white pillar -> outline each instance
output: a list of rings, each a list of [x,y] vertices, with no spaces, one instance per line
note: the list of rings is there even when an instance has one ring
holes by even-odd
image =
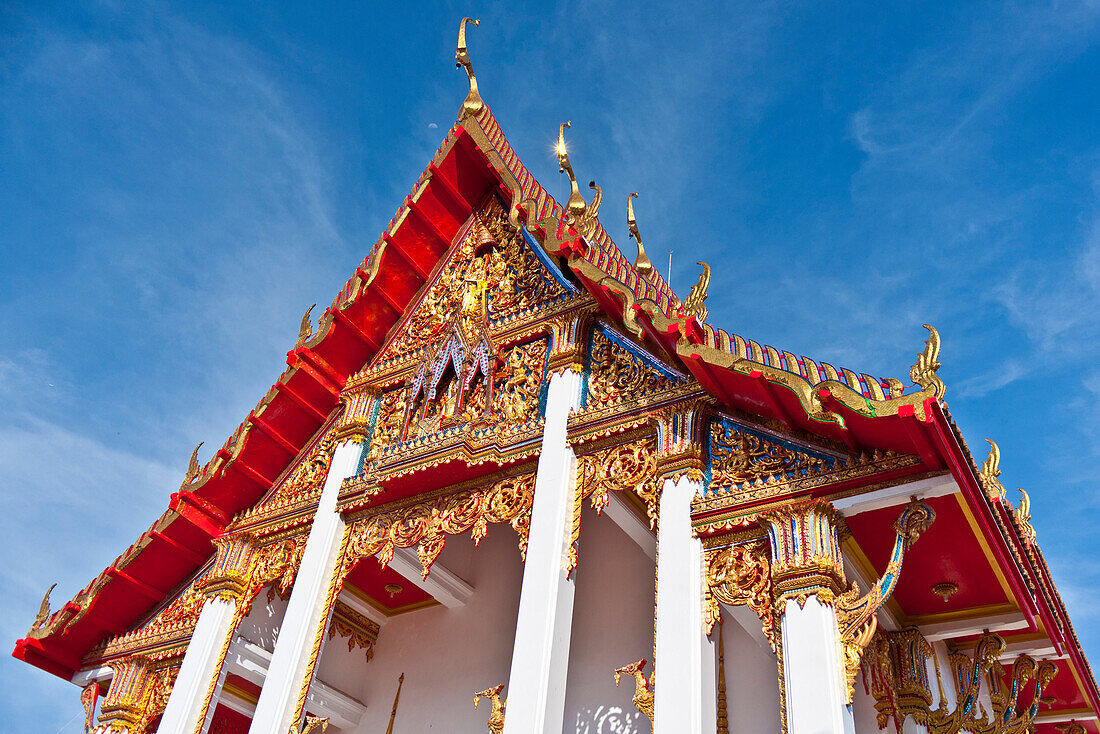
[[[572,579],[568,578],[564,562],[569,544],[576,475],[576,456],[566,441],[566,425],[570,411],[579,406],[582,374],[568,369],[553,376],[549,384],[543,441],[537,472],[529,537],[508,687],[504,734],[561,734],[563,727],[567,674],[575,587]]]
[[[157,734],[198,734],[205,731],[215,705],[213,701],[228,647],[235,629],[237,600],[216,597],[207,600],[202,609],[188,645],[185,656],[157,730]]]
[[[810,595],[802,608],[795,599],[787,599],[781,619],[788,731],[800,734],[853,734],[854,728],[853,710],[846,702],[835,611],[831,604],[820,604],[816,595]]]
[[[660,499],[657,560],[657,607],[655,637],[654,734],[709,734],[716,730],[716,662],[714,646],[704,628],[703,550],[701,542],[691,531],[691,503],[701,486],[700,482],[684,476],[677,481],[665,479]]]
[[[279,632],[268,673],[260,694],[250,728],[250,734],[285,734],[294,723],[300,697],[306,684],[306,676],[312,669],[310,659],[323,631],[328,609],[327,604],[336,570],[345,524],[335,508],[342,481],[357,472],[362,455],[362,445],[351,441],[339,444],[334,453],[292,592]]]

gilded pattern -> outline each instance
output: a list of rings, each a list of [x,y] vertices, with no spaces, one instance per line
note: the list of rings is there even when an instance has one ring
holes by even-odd
[[[671,388],[677,383],[658,370],[649,365],[600,331],[594,331],[592,338],[590,372],[588,379],[588,404],[613,403],[634,398],[642,394]]]
[[[613,671],[616,686],[617,688],[623,675],[632,676],[635,682],[635,691],[632,702],[639,711],[648,718],[652,725],[654,718],[654,676],[652,672],[648,680],[643,673],[647,662],[644,658],[619,668]]]
[[[373,658],[380,627],[378,623],[361,614],[340,601],[335,603],[328,635],[330,639],[337,635],[348,638],[348,649],[350,653],[357,646],[365,651],[365,655],[368,662]]]
[[[745,484],[753,485],[784,480],[794,476],[804,476],[828,470],[836,460],[787,447],[775,442],[768,441],[756,434],[721,421],[713,421],[710,426],[711,486],[715,488],[722,487],[739,488]]]
[[[500,694],[504,687],[504,683],[485,689],[474,694],[474,709],[478,707],[480,699],[484,698],[490,702],[491,706],[490,716],[487,722],[488,731],[492,734],[502,734],[504,727],[506,711],[506,701],[502,701]]]
[[[764,634],[773,650],[777,651],[777,633],[776,618],[772,601],[772,576],[766,543],[758,542],[707,550],[705,557],[705,576],[706,586],[705,623],[708,634],[713,628],[714,624],[720,621],[720,602],[731,605],[746,605],[760,618]]]
[[[388,564],[397,548],[416,546],[424,577],[428,576],[432,565],[446,543],[446,536],[457,534],[470,530],[472,539],[478,545],[487,532],[489,523],[509,523],[518,535],[520,552],[525,556],[533,497],[535,476],[531,474],[502,479],[487,489],[479,489],[447,495],[413,505],[377,514],[356,522],[351,528],[341,576],[345,576],[361,558],[377,555],[383,566]]]
[[[962,731],[978,734],[1022,734],[1032,731],[1044,693],[1057,672],[1057,666],[1051,661],[1035,662],[1029,655],[1021,655],[1013,662],[1009,676],[999,660],[1006,650],[1005,640],[995,633],[986,633],[978,638],[970,656],[960,651],[950,654],[948,676],[954,688],[956,705],[951,709],[944,694],[943,674],[933,648],[915,627],[897,632],[880,632],[875,636],[864,665],[864,674],[875,702],[878,726],[884,729],[891,720],[900,732],[906,719],[910,718],[927,729],[930,734],[957,734]],[[934,698],[926,666],[929,659],[933,660],[937,689]],[[990,710],[986,711],[979,698],[983,685],[989,693]],[[1023,693],[1031,681],[1035,681],[1029,701],[1024,699]]]

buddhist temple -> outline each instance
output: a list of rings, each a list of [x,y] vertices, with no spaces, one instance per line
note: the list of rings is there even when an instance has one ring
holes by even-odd
[[[1005,492],[996,443],[976,458],[947,411],[937,330],[911,324],[914,359],[905,379],[873,377],[728,332],[710,321],[706,303],[712,272],[705,263],[691,291],[677,295],[644,253],[644,199],[606,202],[598,184],[579,185],[568,147],[569,121],[558,126],[557,160],[571,188],[560,203],[528,172],[480,95],[466,39],[477,20],[461,21],[455,57],[470,86],[456,121],[391,221],[327,309],[306,311],[283,373],[205,466],[196,457],[154,524],[71,600],[46,598],[14,656],[73,683],[86,712],[85,732],[140,734],[476,734],[735,734],[764,733],[1099,734],[1100,694],[1030,524],[1029,498]],[[600,218],[622,216],[625,202],[633,258],[612,241]]]

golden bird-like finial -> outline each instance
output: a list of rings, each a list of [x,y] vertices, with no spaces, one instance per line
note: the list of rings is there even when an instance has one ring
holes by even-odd
[[[457,67],[463,67],[468,75],[469,85],[469,92],[462,105],[459,118],[460,119],[480,113],[484,107],[484,103],[479,94],[477,82],[473,69],[466,42],[466,23],[471,22],[478,27],[481,21],[464,16],[460,23],[455,58]]]
[[[585,214],[587,205],[579,190],[578,184],[568,156],[568,151],[564,136],[564,129],[571,127],[571,121],[560,123],[557,144],[555,150],[559,164],[559,172],[565,172],[569,178],[571,190],[566,205],[566,213],[576,221],[581,220]]]
[[[1000,452],[999,446],[992,440],[986,439],[990,446],[989,453],[979,472],[979,479],[989,499],[1005,499],[1006,490],[998,478],[1002,472],[999,468]]]
[[[1021,488],[1017,489],[1021,494],[1020,504],[1014,511],[1015,518],[1020,527],[1021,533],[1026,541],[1030,543],[1034,542],[1036,538],[1036,532],[1031,524],[1030,503],[1030,498],[1027,492]]]
[[[50,596],[57,584],[55,583],[49,587],[41,602],[39,610],[35,618],[34,623],[31,628],[33,630],[42,626],[49,617],[51,612],[50,605]]]
[[[184,489],[188,487],[200,473],[200,468],[197,456],[200,449],[204,442],[200,442],[195,448],[190,456],[189,465],[183,481],[180,488]]]
[[[945,393],[945,386],[942,380],[936,374],[941,365],[938,359],[940,350],[940,337],[937,330],[928,324],[923,325],[929,332],[929,337],[923,351],[918,357],[916,364],[911,367],[910,374],[912,381],[924,390],[932,390],[936,399],[942,399]]]
[[[633,192],[628,195],[627,207],[627,220],[629,236],[636,240],[638,251],[634,264],[635,268],[641,277],[648,281],[651,280],[655,272],[652,263],[646,255],[636,220],[632,203],[632,200],[638,196],[638,192]]]
[[[602,189],[592,180],[588,186],[596,192],[594,197],[592,203],[587,206],[583,214],[574,221],[574,225],[579,234],[588,239],[592,239],[595,235],[597,231],[597,219],[600,206],[602,199]]]
[[[592,201],[588,206],[587,214],[590,219],[594,220],[597,218],[600,206],[602,202],[602,190],[593,179],[589,184],[589,188],[596,192]]]
[[[700,322],[704,321],[708,315],[708,311],[704,303],[708,296],[708,290],[711,274],[710,265],[701,261],[696,264],[703,266],[703,270],[698,281],[691,289],[683,305],[683,313],[687,316],[693,316]]]
[[[317,304],[312,304],[306,311],[303,316],[300,324],[300,328],[295,345],[296,348],[299,347],[309,339],[312,333],[312,328],[310,315],[312,310]]]

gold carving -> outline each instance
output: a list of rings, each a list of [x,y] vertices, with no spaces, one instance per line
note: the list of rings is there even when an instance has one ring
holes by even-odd
[[[487,688],[474,694],[474,709],[478,708],[480,698],[485,698],[492,703],[492,708],[487,724],[488,729],[491,734],[502,734],[505,720],[506,701],[502,701],[499,695],[504,688],[504,684],[499,684],[493,687]]]
[[[989,453],[979,472],[979,480],[986,494],[991,500],[998,499],[1004,500],[1006,495],[1005,488],[998,478],[1002,472],[999,468],[1000,454],[999,446],[992,440],[986,439],[990,446]]]
[[[301,320],[300,328],[295,345],[296,348],[301,346],[307,342],[311,336],[313,330],[310,316],[311,312],[316,306],[315,302],[306,310]]]
[[[696,263],[702,266],[703,270],[697,283],[693,286],[684,302],[682,311],[685,316],[693,316],[700,322],[705,321],[708,313],[705,303],[708,296],[708,289],[711,276],[710,266],[704,262]]]
[[[399,684],[395,696],[388,725],[387,727],[386,734],[392,734],[393,730],[393,727],[397,711],[401,689],[403,685],[404,673],[402,672],[399,677]]]
[[[713,421],[710,430],[710,451],[712,459],[712,487],[737,487],[745,483],[756,484],[778,481],[791,476],[803,476],[827,470],[834,461],[767,441],[753,433],[719,421]]]
[[[647,662],[644,658],[614,670],[614,679],[617,688],[622,675],[631,675],[635,681],[635,693],[632,698],[632,702],[640,712],[644,714],[652,723],[654,719],[654,706],[653,673],[647,681],[643,671]]]
[[[55,583],[49,587],[40,604],[40,608],[31,627],[27,633],[27,637],[33,639],[39,638],[39,634],[43,629],[47,621],[51,614],[50,605],[50,597],[57,584]]]
[[[721,621],[719,603],[747,606],[760,617],[764,634],[775,652],[777,646],[775,616],[772,601],[772,579],[766,544],[760,542],[743,545],[734,545],[706,551],[705,578],[706,586],[705,623],[708,634],[712,631],[715,623]]]
[[[861,657],[877,628],[877,612],[889,598],[896,587],[906,552],[935,521],[935,512],[927,503],[912,500],[895,522],[896,538],[894,548],[884,573],[867,594],[860,597],[858,587],[855,583],[836,599],[836,614],[844,660],[847,702],[852,703],[855,677],[859,669]]]
[[[329,723],[329,717],[318,717],[307,713],[303,722],[300,727],[296,724],[292,724],[288,734],[310,734],[318,730],[323,731],[327,730]]]
[[[377,555],[384,566],[388,564],[397,548],[417,546],[417,553],[426,579],[434,561],[445,545],[446,537],[469,530],[476,546],[487,533],[489,523],[509,522],[518,535],[521,554],[525,557],[534,488],[534,474],[503,479],[488,489],[479,489],[443,496],[414,505],[378,514],[355,523],[351,529],[342,575],[346,575],[361,558]]]
[[[80,696],[80,700],[85,712],[84,732],[87,734],[92,730],[94,722],[96,704],[99,694],[99,684],[94,681],[82,689]]]
[[[566,216],[566,221],[570,223],[581,221],[585,216],[587,205],[579,190],[579,187],[570,162],[564,136],[564,129],[571,127],[571,121],[560,123],[557,143],[555,151],[559,162],[559,171],[567,174],[570,184],[570,194],[565,206]]]
[[[457,67],[463,67],[467,74],[469,83],[469,92],[462,105],[459,117],[460,121],[467,117],[476,115],[484,109],[484,103],[479,94],[478,88],[467,46],[465,32],[467,23],[471,22],[476,26],[480,25],[480,20],[464,17],[460,23],[455,58]]]
[[[577,491],[581,499],[591,497],[591,505],[599,514],[607,506],[610,491],[635,491],[647,504],[651,525],[655,524],[657,511],[656,442],[652,437],[630,443],[611,447],[591,454],[578,457],[578,472]]]
[[[380,627],[378,623],[361,614],[348,606],[338,601],[335,605],[329,630],[329,640],[338,634],[348,638],[348,647],[349,653],[357,646],[365,650],[366,658],[368,662],[373,658]]]
[[[648,365],[644,361],[613,341],[601,332],[595,331],[592,338],[591,369],[588,381],[588,403],[611,403],[634,398],[642,394],[673,387],[676,383],[659,371]]]
[[[1022,538],[1029,544],[1035,543],[1036,537],[1036,532],[1031,524],[1030,503],[1030,497],[1026,491],[1021,488],[1017,490],[1021,493],[1021,500],[1019,506],[1014,510],[1012,514],[1018,525]]]
[[[911,367],[910,374],[912,381],[926,391],[931,391],[936,399],[943,399],[945,392],[945,385],[936,373],[941,365],[939,361],[940,339],[937,329],[925,323],[924,327],[929,331],[929,336],[923,351],[918,357],[916,364]]]
[[[198,452],[204,442],[200,442],[195,448],[190,456],[187,470],[183,481],[180,486],[181,491],[186,490],[200,474],[200,466],[198,462]]]
[[[637,254],[634,263],[635,269],[640,277],[646,281],[652,281],[655,274],[655,269],[645,252],[635,216],[632,201],[638,196],[638,192],[634,192],[628,195],[627,206],[627,220],[629,236],[637,242]]]
[[[1005,640],[995,633],[985,633],[975,642],[972,654],[968,656],[960,651],[949,655],[949,677],[953,685],[957,703],[954,709],[948,708],[939,662],[931,646],[915,627],[896,632],[878,632],[863,670],[876,705],[878,726],[883,729],[891,719],[899,731],[909,716],[932,734],[957,734],[962,731],[978,734],[1022,734],[1031,731],[1047,688],[1057,671],[1056,665],[1050,661],[1035,662],[1029,655],[1020,655],[1014,662],[1009,676],[999,660],[1006,650]],[[925,664],[930,657],[934,662],[938,700],[936,707],[932,707],[933,695]],[[1022,694],[1031,680],[1035,680],[1030,703],[1021,701]],[[989,712],[978,700],[983,686],[989,693]]]
[[[602,190],[593,179],[589,184],[589,188],[595,191],[594,199],[587,207],[584,213],[575,223],[575,227],[580,234],[587,239],[591,240],[595,238],[599,230],[599,224],[597,219],[600,206],[602,202]]]
[[[267,595],[269,604],[277,594],[284,599],[292,587],[305,550],[307,535],[302,533],[290,538],[267,545],[257,549],[253,560],[254,566],[251,577],[251,597],[255,596],[263,586],[271,585]]]
[[[729,734],[726,688],[724,653],[724,636],[722,632],[722,619],[719,614],[718,621],[719,628],[718,643],[718,670],[716,707],[717,711],[717,719],[716,734]]]

